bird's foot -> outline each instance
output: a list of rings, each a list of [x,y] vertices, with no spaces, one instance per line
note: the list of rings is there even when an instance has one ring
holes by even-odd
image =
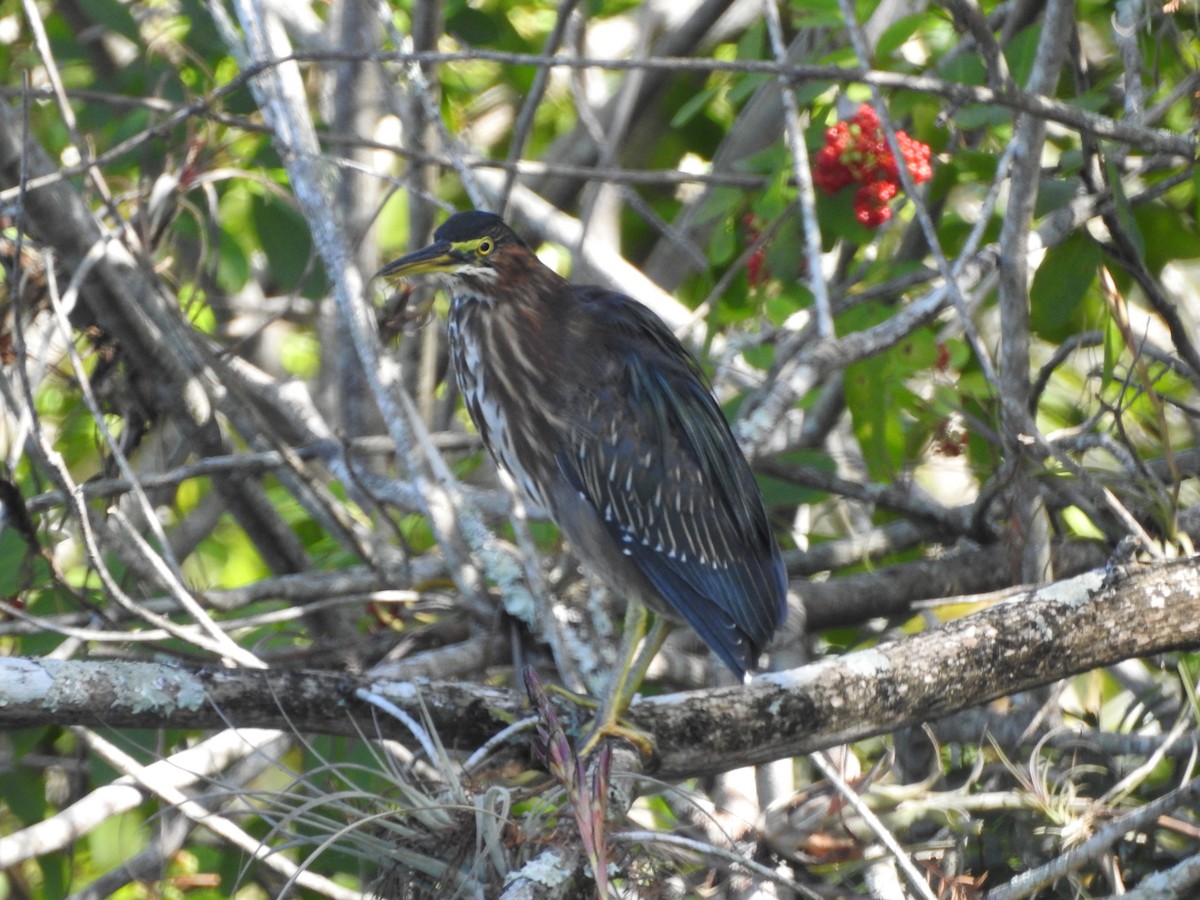
[[[548,684],[545,689],[548,693],[552,693],[561,697],[578,707],[582,707],[592,709],[598,709],[600,705],[600,701],[592,697],[571,690],[561,685],[555,684]]]
[[[579,756],[585,758],[595,753],[606,739],[622,740],[634,746],[645,760],[653,760],[656,755],[656,749],[652,736],[645,732],[623,725],[616,721],[596,721],[584,742],[577,751]]]
[[[631,744],[647,759],[653,759],[656,751],[652,737],[648,734],[621,722],[616,716],[599,712],[582,744],[577,749],[579,757],[586,757],[598,750],[603,740],[607,738],[623,740]],[[570,690],[560,685],[552,684],[546,687],[547,692],[552,692],[563,697],[578,707],[600,711],[604,705],[603,701]]]

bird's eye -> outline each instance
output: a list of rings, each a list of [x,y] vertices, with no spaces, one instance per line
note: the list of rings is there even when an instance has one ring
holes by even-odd
[[[477,247],[477,251],[481,256],[485,256],[491,253],[494,247],[493,241],[489,238],[484,238],[479,243]]]

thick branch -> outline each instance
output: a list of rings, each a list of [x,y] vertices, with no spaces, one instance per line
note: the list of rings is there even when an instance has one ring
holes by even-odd
[[[705,774],[791,756],[893,730],[1118,661],[1200,645],[1200,563],[1193,559],[1140,569],[1108,586],[1102,569],[1043,588],[924,633],[790,671],[761,676],[750,685],[641,699],[629,712],[633,725],[653,735],[660,753],[658,774],[666,779]],[[526,711],[523,698],[515,692],[462,683],[376,681],[352,675],[317,672],[181,669],[151,664],[100,663],[0,659],[0,729],[53,723],[132,727],[224,727],[231,724],[344,734],[379,733],[405,739],[411,735],[396,722],[380,720],[354,694],[361,687],[384,696],[420,721],[428,721],[449,748],[473,749]]]

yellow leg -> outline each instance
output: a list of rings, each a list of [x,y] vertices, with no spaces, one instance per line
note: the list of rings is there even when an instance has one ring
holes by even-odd
[[[650,666],[674,624],[652,613],[639,603],[631,601],[626,612],[625,625],[617,665],[590,732],[580,751],[582,757],[593,752],[605,736],[614,736],[630,741],[649,757],[653,755],[653,743],[646,734],[620,726],[619,719],[627,711]]]

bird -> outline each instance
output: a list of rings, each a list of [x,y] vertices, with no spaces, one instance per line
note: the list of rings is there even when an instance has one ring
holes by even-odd
[[[587,746],[592,749],[603,734],[628,734],[618,724],[673,624],[686,622],[740,681],[746,680],[786,615],[787,572],[758,486],[699,363],[655,312],[631,297],[600,286],[572,284],[541,262],[533,250],[496,214],[475,210],[454,213],[434,232],[432,244],[386,264],[373,276],[388,281],[438,275],[450,298],[447,339],[455,378],[469,416],[497,466],[507,472],[526,501],[546,512],[581,562],[610,590],[629,601],[622,655]]]

